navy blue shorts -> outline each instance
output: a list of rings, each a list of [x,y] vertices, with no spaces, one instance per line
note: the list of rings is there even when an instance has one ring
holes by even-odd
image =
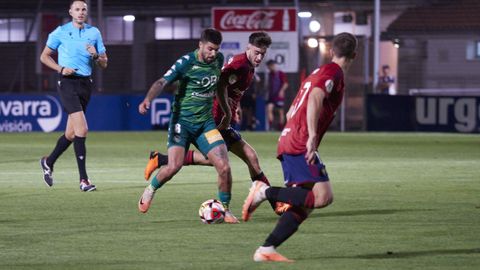
[[[241,140],[242,138],[239,132],[234,129],[235,128],[229,127],[228,128],[224,130],[220,130],[220,132],[226,145],[228,150],[230,150],[231,146],[235,143]]]
[[[318,182],[325,182],[329,181],[328,174],[324,165],[317,154],[315,159],[315,163],[312,165],[307,164],[305,157],[305,154],[295,155],[283,154],[278,158],[280,159],[284,175],[284,182],[286,186],[299,185],[303,185],[310,184]]]

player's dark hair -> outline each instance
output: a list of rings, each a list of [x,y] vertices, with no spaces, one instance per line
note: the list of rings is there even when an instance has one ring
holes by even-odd
[[[204,43],[209,42],[210,42],[216,45],[220,45],[222,41],[222,34],[217,30],[212,28],[208,28],[204,30],[203,30],[201,34],[200,41]]]
[[[271,59],[267,61],[266,64],[268,66],[275,64],[277,64],[277,62],[275,60]]]
[[[249,43],[255,46],[256,47],[260,47],[258,48],[264,47],[268,48],[271,45],[272,41],[270,36],[266,32],[262,31],[257,31],[259,32],[253,32],[249,37]]]
[[[78,1],[83,2],[88,5],[89,4],[85,1],[87,0],[71,0],[70,3],[69,7],[70,6],[71,7],[73,3]]]
[[[354,58],[355,54],[358,44],[356,37],[349,33],[343,32],[344,33],[337,34],[334,38],[332,44],[333,44],[332,48],[335,55],[340,58],[345,57],[350,59]]]

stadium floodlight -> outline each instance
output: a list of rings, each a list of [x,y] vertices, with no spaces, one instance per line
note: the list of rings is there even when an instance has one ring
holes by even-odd
[[[321,24],[316,20],[311,20],[309,24],[309,28],[312,33],[314,33],[318,32],[321,28]]]
[[[317,39],[315,38],[309,38],[307,41],[307,45],[311,48],[317,48],[319,44]]]
[[[125,15],[124,17],[123,15],[123,20],[127,22],[131,22],[135,21],[135,16],[133,15]]]
[[[393,41],[393,43],[394,47],[398,49],[400,46],[400,40],[397,38],[396,37]]]
[[[298,17],[303,18],[310,18],[312,15],[312,13],[308,11],[301,11],[303,12],[298,12]]]

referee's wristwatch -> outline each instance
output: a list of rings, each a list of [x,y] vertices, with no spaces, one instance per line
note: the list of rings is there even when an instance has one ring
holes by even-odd
[[[91,57],[94,61],[98,60],[99,56],[99,55],[100,54],[96,53],[91,56]]]

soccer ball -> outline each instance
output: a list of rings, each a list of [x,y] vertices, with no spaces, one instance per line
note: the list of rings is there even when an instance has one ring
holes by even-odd
[[[199,215],[202,222],[206,224],[212,224],[221,223],[224,221],[225,211],[223,204],[219,201],[215,199],[210,199],[202,203],[199,209]]]

